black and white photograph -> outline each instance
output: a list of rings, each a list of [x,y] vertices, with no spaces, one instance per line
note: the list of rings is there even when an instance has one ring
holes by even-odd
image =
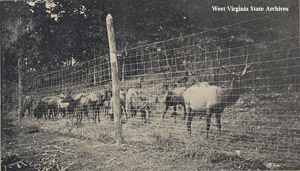
[[[29,171],[73,171],[107,170],[115,171],[232,170],[300,170],[300,31],[300,2],[295,0],[88,0],[0,0],[1,111],[1,170],[6,171],[20,170]]]

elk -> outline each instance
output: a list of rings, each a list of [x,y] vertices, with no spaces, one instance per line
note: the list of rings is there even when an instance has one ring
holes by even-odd
[[[56,117],[57,112],[58,108],[57,105],[57,101],[60,99],[64,99],[65,97],[65,95],[63,94],[59,94],[61,95],[50,96],[43,98],[41,101],[45,104],[48,111],[48,117],[50,121],[51,117],[52,114],[52,118],[55,119]],[[47,119],[46,115],[45,114],[45,119]]]
[[[94,120],[96,123],[97,112],[96,114],[97,107],[97,103],[99,99],[98,99],[97,95],[93,93],[88,93],[90,94],[85,94],[79,95],[80,99],[79,98],[78,104],[79,113],[77,113],[77,122],[78,120],[82,121],[82,116],[84,113],[87,117],[87,118],[89,122],[89,117],[88,115],[91,110],[93,112]],[[78,99],[78,98],[78,96],[73,99],[76,100]],[[98,118],[98,122],[100,122],[99,116]]]
[[[157,98],[151,99],[153,98],[147,98],[142,96],[142,94],[141,89],[137,88],[133,88],[129,89],[126,95],[125,105],[127,117],[135,117],[139,111],[141,114],[141,116],[145,123],[150,119],[150,115],[152,107],[153,107],[154,103],[157,103],[158,99]]]
[[[184,101],[183,97],[183,93],[188,89],[185,87],[179,87],[172,90],[168,90],[164,98],[165,107],[162,119],[164,119],[166,113],[169,108],[169,107],[173,106],[174,111],[173,111],[172,115],[174,116],[174,124],[176,121],[176,114],[177,116],[176,110],[176,106],[178,105],[182,105],[184,109],[184,115],[183,120],[185,120],[186,114],[186,110]]]
[[[183,97],[183,93],[188,89],[186,87],[188,86],[185,84],[189,82],[189,77],[190,73],[189,71],[185,71],[183,77],[182,77],[172,81],[174,85],[175,83],[180,84],[184,84],[184,86],[173,88],[175,89],[168,90],[169,84],[165,85],[167,90],[167,92],[165,96],[164,97],[163,103],[165,104],[165,107],[163,115],[162,120],[164,119],[166,113],[170,107],[173,107],[173,112],[170,116],[174,116],[174,123],[176,123],[177,109],[177,105],[179,105],[183,106],[184,110],[184,116],[181,120],[185,120],[186,116],[186,110],[184,101]],[[164,77],[168,80],[171,80],[165,75],[164,73]]]
[[[31,116],[33,103],[33,97],[31,96],[26,96],[23,101],[21,113],[21,115],[23,118],[27,109],[28,111],[28,116]]]
[[[68,114],[70,118],[72,113],[73,115],[75,110],[75,109],[78,103],[78,101],[76,101],[69,95],[67,95],[64,99],[60,99],[57,101],[58,113],[62,112],[61,113],[61,116],[64,117],[65,117],[67,113]]]
[[[241,80],[244,76],[253,70],[247,70],[251,67],[252,63],[249,66],[248,62],[248,57],[247,55],[245,67],[240,73],[236,73],[229,70],[229,69],[222,65],[219,59],[217,59],[224,70],[234,76],[230,84],[230,86],[226,88],[222,88],[217,86],[211,85],[205,82],[195,85],[187,89],[187,91],[183,93],[186,109],[188,114],[187,127],[188,133],[191,134],[191,124],[193,117],[196,113],[205,113],[206,117],[206,130],[207,132],[206,137],[208,138],[209,131],[211,122],[211,117],[213,113],[216,115],[217,124],[220,134],[221,132],[221,114],[225,107],[233,105],[239,98],[241,94],[245,92],[245,88],[242,88],[240,84]]]

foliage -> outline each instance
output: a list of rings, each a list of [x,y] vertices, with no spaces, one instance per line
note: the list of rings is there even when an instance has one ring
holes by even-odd
[[[254,43],[262,43],[273,40],[296,36],[298,35],[297,24],[291,26],[291,21],[297,21],[299,16],[292,13],[276,13],[273,18],[260,20],[258,19],[273,14],[265,12],[212,12],[212,6],[225,6],[229,5],[238,6],[250,6],[254,4],[246,0],[234,1],[236,2],[228,1],[166,0],[162,1],[158,0],[154,0],[150,1],[144,0],[135,1],[131,0],[91,0],[87,1],[81,0],[52,0],[48,1],[38,0],[34,3],[20,2],[0,2],[1,6],[1,46],[2,52],[1,54],[3,86],[9,86],[11,82],[17,82],[17,59],[23,59],[24,69],[31,69],[48,72],[50,70],[58,69],[66,66],[65,62],[74,59],[78,62],[85,61],[108,53],[108,46],[105,20],[108,13],[111,13],[114,18],[114,26],[118,49],[121,50],[126,46],[134,47],[152,42],[163,41],[176,37],[188,35],[204,31],[200,38],[207,42],[233,37],[241,40],[252,39]],[[291,1],[278,2],[277,5],[290,7],[290,12],[299,6],[299,2]],[[271,0],[261,2],[257,2],[254,6],[275,6],[274,2]],[[242,46],[241,41],[237,41],[218,48],[225,49],[229,47]],[[208,49],[210,52],[218,46],[213,46]],[[221,27],[223,29],[214,30]]]

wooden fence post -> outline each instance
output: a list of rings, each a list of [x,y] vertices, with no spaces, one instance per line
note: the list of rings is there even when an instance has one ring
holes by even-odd
[[[22,109],[22,102],[23,90],[22,79],[23,81],[22,75],[23,77],[22,73],[21,58],[19,58],[18,61],[18,118],[20,123],[22,120],[22,113],[21,115]]]
[[[116,144],[119,145],[122,143],[122,133],[121,114],[120,102],[119,83],[118,65],[117,62],[117,52],[115,38],[113,26],[113,19],[111,15],[112,14],[108,14],[106,18],[107,29],[109,42],[110,56],[111,69],[112,83],[113,103],[114,118],[115,126],[115,136]]]

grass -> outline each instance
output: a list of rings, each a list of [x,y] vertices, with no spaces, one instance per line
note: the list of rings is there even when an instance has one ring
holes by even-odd
[[[299,109],[299,104],[295,98],[282,104],[283,97],[279,96],[273,101],[266,99],[259,101],[259,96],[255,104],[246,108],[242,108],[237,104],[231,108],[227,108],[222,114],[222,133],[220,136],[217,129],[215,118],[211,119],[213,124],[208,139],[205,138],[206,132],[205,118],[194,117],[192,125],[192,135],[188,134],[186,128],[186,122],[180,119],[183,115],[182,108],[178,112],[180,115],[175,124],[170,111],[166,115],[165,119],[162,121],[162,104],[159,104],[153,112],[149,123],[144,123],[140,116],[127,120],[123,118],[123,128],[124,145],[112,150],[114,157],[123,157],[126,151],[130,153],[136,161],[124,159],[116,168],[128,168],[124,170],[156,169],[156,165],[150,166],[150,162],[166,162],[164,170],[185,169],[183,167],[194,169],[249,169],[253,170],[278,169],[300,169],[300,165],[298,161],[300,154],[299,148],[300,142],[299,134],[300,126],[300,118],[295,110]],[[102,149],[104,148],[104,156],[110,153],[106,148],[115,148],[114,143],[114,123],[107,117],[101,116],[101,123],[94,123],[90,118],[90,122],[84,117],[83,122],[79,123],[66,118],[61,118],[54,121],[47,121],[28,118],[25,118],[21,124],[13,122],[5,123],[7,128],[18,125],[18,130],[10,130],[2,131],[2,134],[13,135],[20,130],[24,135],[29,136],[37,134],[54,135],[65,137],[65,145],[61,144],[62,147],[69,148],[79,148],[91,156],[95,155],[95,146]],[[84,146],[91,149],[87,151],[77,146],[82,141],[86,141],[93,144],[94,146]],[[74,138],[78,140],[78,144],[71,144],[68,140]],[[62,151],[54,147],[57,150],[51,153],[52,157]],[[105,157],[109,163],[115,159]],[[176,162],[176,167],[171,166],[172,162]],[[278,108],[287,108],[284,112]],[[84,163],[75,168],[84,167]],[[154,155],[162,156],[161,160]],[[135,163],[140,163],[140,169]],[[53,141],[50,146],[56,145]],[[75,158],[80,158],[77,153]],[[49,163],[49,166],[57,167]],[[68,163],[62,163],[66,167]],[[203,167],[197,168],[199,164]],[[72,158],[72,155],[65,156]],[[276,109],[271,108],[275,105]],[[80,150],[79,154],[83,155]]]

